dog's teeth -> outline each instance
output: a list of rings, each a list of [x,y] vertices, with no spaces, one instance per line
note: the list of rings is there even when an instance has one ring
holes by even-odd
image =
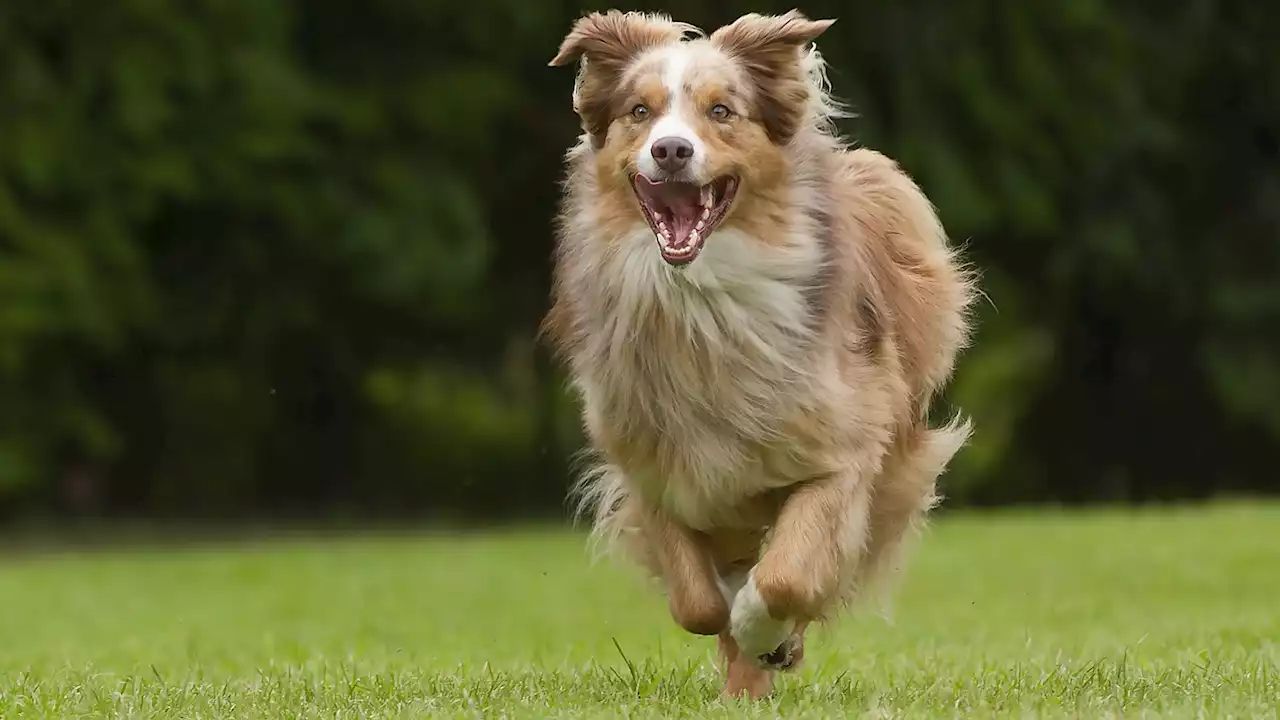
[[[697,231],[702,230],[704,226],[704,222],[703,221],[699,221],[696,226],[695,231]]]
[[[699,234],[700,227],[691,232],[688,242],[688,247],[692,248],[692,247],[696,246],[700,239],[700,232]],[[701,223],[698,224],[701,226]]]
[[[711,209],[705,209],[702,215],[702,219],[705,221],[709,218],[710,210]]]

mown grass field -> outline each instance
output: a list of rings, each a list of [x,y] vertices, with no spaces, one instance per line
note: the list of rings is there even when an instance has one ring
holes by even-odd
[[[782,682],[776,698],[751,706],[719,701],[712,642],[681,634],[666,617],[664,603],[625,568],[589,564],[581,534],[533,529],[462,537],[368,537],[71,554],[0,553],[0,717],[352,718],[357,717],[834,717],[867,716],[1276,717],[1280,693],[1280,506],[1237,505],[1137,512],[956,514],[936,522],[919,550],[896,602],[892,623],[865,612],[812,634],[804,668]]]

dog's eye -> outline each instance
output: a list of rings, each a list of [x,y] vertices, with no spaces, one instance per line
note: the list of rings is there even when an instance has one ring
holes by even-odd
[[[638,104],[632,108],[631,113],[634,118],[639,119],[645,119],[649,112],[648,108],[642,104]]]
[[[726,120],[733,112],[726,106],[722,104],[718,104],[711,108],[710,115],[717,120]]]

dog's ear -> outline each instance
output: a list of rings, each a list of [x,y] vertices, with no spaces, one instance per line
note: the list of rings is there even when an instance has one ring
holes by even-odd
[[[744,15],[731,24],[720,28],[712,34],[711,41],[742,64],[751,78],[755,90],[757,115],[774,142],[784,143],[794,136],[804,116],[812,89],[807,81],[801,53],[804,48],[834,24],[835,20],[810,20],[796,9],[782,15],[768,16],[753,14]]]
[[[685,32],[696,31],[694,27],[684,23],[675,22],[663,15],[611,10],[603,13],[593,12],[579,19],[564,39],[557,54],[550,62],[549,66],[564,66],[581,56],[598,63],[609,64],[624,64],[641,51],[654,46],[679,40]]]
[[[681,40],[686,33],[701,33],[694,26],[674,21],[663,15],[612,10],[603,13],[594,12],[579,19],[564,39],[557,54],[550,62],[549,66],[564,66],[580,59],[580,67],[573,94],[573,107],[582,119],[584,129],[592,135],[598,145],[602,144],[610,122],[613,96],[623,71],[629,62],[642,52],[651,48]]]

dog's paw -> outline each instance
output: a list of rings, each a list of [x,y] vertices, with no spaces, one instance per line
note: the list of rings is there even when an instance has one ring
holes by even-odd
[[[787,671],[796,667],[802,658],[803,654],[802,640],[796,635],[792,635],[773,651],[757,658],[757,662],[763,667],[779,671]]]
[[[730,616],[730,633],[742,654],[747,657],[754,658],[763,665],[772,665],[764,659],[783,648],[791,638],[795,627],[795,622],[791,619],[777,620],[770,615],[767,605],[759,593],[753,578],[749,578],[735,597]]]

